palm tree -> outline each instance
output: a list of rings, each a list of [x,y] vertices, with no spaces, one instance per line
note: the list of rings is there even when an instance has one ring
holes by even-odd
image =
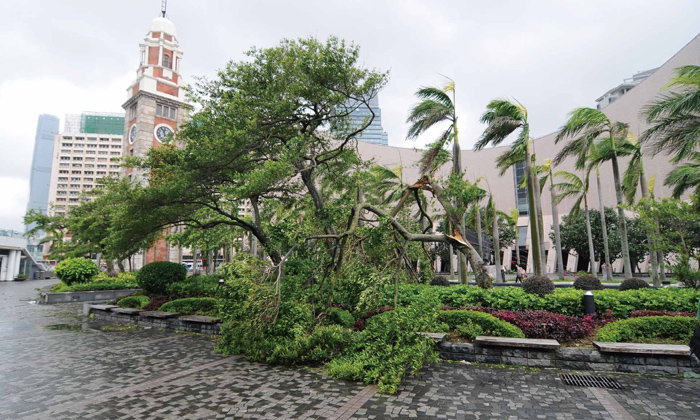
[[[540,181],[540,188],[543,188],[549,179],[550,185],[550,189],[552,210],[553,226],[555,237],[555,242],[557,270],[560,280],[564,278],[563,255],[561,244],[561,240],[559,220],[557,204],[557,197],[554,180],[551,159],[546,159],[545,164],[540,167],[540,169],[545,175]]]
[[[570,118],[560,132],[559,135],[576,137],[580,135],[579,139],[586,143],[599,139],[603,143],[607,143],[607,147],[610,147],[610,160],[612,164],[617,203],[617,208],[620,231],[620,237],[624,268],[625,278],[631,278],[632,274],[627,233],[627,228],[623,206],[623,198],[617,150],[617,139],[626,138],[628,131],[628,125],[620,122],[612,122],[601,110],[590,108],[577,108],[570,114]]]
[[[617,149],[631,157],[624,175],[622,189],[628,204],[634,204],[638,187],[641,190],[642,206],[648,210],[650,206],[648,202],[651,198],[649,190],[649,186],[643,164],[643,152],[641,143],[637,141],[636,137],[630,132],[627,140]],[[650,231],[647,236],[650,247],[651,275],[654,286],[660,286],[659,271],[659,261],[657,252],[654,243],[655,231]]]
[[[545,275],[544,248],[544,240],[541,225],[541,204],[533,167],[533,159],[527,109],[520,102],[513,103],[504,99],[497,99],[488,103],[486,112],[481,116],[481,121],[489,125],[475,145],[475,150],[480,150],[490,144],[497,145],[501,143],[512,133],[520,129],[518,137],[509,150],[498,157],[497,162],[502,174],[510,167],[525,160],[531,234],[534,271],[536,275]]]
[[[653,156],[662,152],[673,156],[671,161],[676,164],[688,158],[698,160],[694,157],[700,138],[700,66],[689,65],[676,68],[676,76],[668,86],[668,88],[679,88],[662,95],[655,101],[645,107],[643,113],[651,127],[641,135],[641,142],[648,145]]]
[[[583,132],[580,136],[580,122],[577,115],[572,112],[569,119],[565,125],[561,127],[555,139],[555,145],[564,139],[570,138],[570,140],[557,155],[553,161],[555,165],[559,165],[562,161],[571,156],[576,158],[575,167],[579,170],[585,170],[590,157],[595,147],[596,136],[592,133]],[[612,280],[612,274],[609,250],[607,230],[607,226],[602,197],[602,192],[600,174],[598,165],[596,165],[596,178],[598,190],[604,252],[605,263],[608,268],[606,271],[607,280]],[[589,182],[590,168],[586,173],[586,182]],[[591,273],[595,275],[596,271],[592,268]],[[598,268],[600,272],[601,261]]]
[[[415,139],[437,124],[448,122],[448,126],[430,146],[436,153],[451,141],[452,147],[453,174],[458,175],[462,173],[461,162],[461,150],[459,145],[456,110],[455,105],[456,94],[454,81],[450,80],[442,89],[435,87],[422,87],[415,93],[420,102],[411,109],[406,122],[410,124],[407,139]],[[459,253],[459,273],[461,283],[467,283],[467,274],[466,257]],[[461,226],[463,231],[465,226]]]
[[[569,214],[575,216],[580,210],[581,204],[583,203],[585,216],[588,240],[590,260],[590,270],[591,274],[595,275],[595,256],[587,196],[589,185],[589,172],[585,171],[583,180],[571,172],[563,171],[559,171],[554,174],[554,177],[563,178],[563,181],[556,184],[555,187],[560,193],[556,198],[556,205],[565,199],[571,197],[576,199]]]

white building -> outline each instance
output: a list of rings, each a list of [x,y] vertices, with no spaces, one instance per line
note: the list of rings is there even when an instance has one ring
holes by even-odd
[[[623,83],[611,89],[601,96],[596,99],[597,105],[597,109],[601,110],[605,107],[614,102],[622,96],[654,73],[659,68],[654,68],[646,71],[638,72],[630,78],[624,80]]]
[[[82,193],[101,186],[100,179],[106,177],[119,177],[121,173],[120,160],[122,153],[122,135],[108,134],[76,133],[60,133],[55,136],[54,153],[54,161],[52,165],[51,180],[49,192],[49,200],[50,214],[65,214],[73,207],[79,205]]]

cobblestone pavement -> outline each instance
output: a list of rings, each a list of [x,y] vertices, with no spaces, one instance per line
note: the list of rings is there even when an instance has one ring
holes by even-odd
[[[248,362],[239,357],[223,356],[213,352],[213,342],[207,338],[155,330],[103,331],[100,325],[82,318],[82,304],[36,305],[30,301],[38,296],[35,288],[49,286],[47,281],[0,283],[0,393],[0,419],[325,419],[330,420],[413,419],[700,419],[700,380],[624,375],[616,376],[625,388],[619,391],[564,386],[559,380],[559,371],[515,369],[445,363],[425,367],[418,377],[409,379],[397,396],[375,395],[375,389],[358,383],[334,380],[315,370],[277,367]]]

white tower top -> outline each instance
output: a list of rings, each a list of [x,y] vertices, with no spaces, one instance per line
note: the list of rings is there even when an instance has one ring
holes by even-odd
[[[169,35],[176,37],[177,35],[176,29],[174,24],[168,19],[164,17],[157,17],[151,21],[149,28],[149,33],[158,32],[162,32]]]

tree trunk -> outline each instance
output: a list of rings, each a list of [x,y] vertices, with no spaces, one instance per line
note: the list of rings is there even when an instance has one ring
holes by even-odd
[[[519,230],[517,225],[517,221],[516,219],[515,228],[515,244],[516,258],[516,262],[517,266],[521,265],[520,259],[519,244]]]
[[[528,197],[528,206],[530,223],[531,241],[531,250],[534,268],[534,274],[542,276],[544,275],[544,271],[542,267],[542,259],[540,253],[540,244],[538,224],[538,220],[535,203],[535,197],[534,192],[537,187],[535,183],[534,171],[532,166],[529,142],[526,148],[526,170]]]
[[[613,149],[612,157],[613,173],[617,202],[617,209],[620,228],[620,237],[624,269],[624,274],[626,279],[632,277],[631,263],[630,259],[627,230],[626,220],[623,207],[623,199],[621,187],[619,166],[616,151]],[[614,144],[614,141],[611,136],[611,140]]]
[[[658,275],[658,262],[656,250],[656,243],[654,237],[653,232],[648,232],[647,235],[650,250],[649,255],[651,262],[651,276],[653,285],[657,287],[661,285]],[[643,205],[645,209],[649,210],[649,205],[646,200],[649,199],[649,194],[647,180],[642,166],[640,176],[641,191],[643,200]],[[642,158],[640,156],[640,166],[643,165]]]
[[[553,226],[555,235],[556,260],[558,275],[560,279],[564,279],[563,252],[561,242],[559,219],[558,210],[556,203],[556,193],[554,186],[553,176],[550,168],[549,174],[550,180],[550,189],[552,209]]]
[[[534,174],[535,180],[534,179],[535,191],[535,206],[537,213],[538,223],[537,228],[538,226],[539,245],[542,269],[545,276],[547,273],[547,257],[546,252],[545,239],[542,207],[541,198],[541,194],[539,186],[539,179],[536,174]]]
[[[596,276],[595,267],[595,254],[592,236],[592,233],[587,198],[584,194],[584,204],[586,224],[588,240],[590,260],[590,271],[592,275]]]
[[[610,257],[608,243],[607,227],[605,214],[603,200],[602,189],[599,171],[599,167],[596,167],[596,176],[598,192],[599,204],[601,219],[602,233],[604,248],[604,253],[606,268],[606,278],[608,281],[612,281],[612,269],[610,261]],[[597,273],[591,272],[595,275]]]
[[[499,234],[498,223],[498,214],[494,207],[493,230],[493,235],[494,243],[493,247],[494,251],[494,257],[496,272],[496,282],[500,283],[504,281],[502,277],[501,267],[500,248]]]
[[[452,158],[453,156],[453,173],[457,175],[461,174],[462,170],[461,163],[461,152],[459,144],[458,135],[457,124],[456,109],[454,110],[455,114],[453,122],[453,134],[454,132]],[[467,269],[467,263],[465,255],[462,253],[458,253],[458,269],[460,281],[463,284],[468,284]],[[462,217],[459,226],[463,232],[465,231],[464,222]],[[456,108],[456,103],[454,102],[455,94],[453,90],[453,105]],[[452,204],[456,210],[458,207],[456,201]]]
[[[482,226],[480,206],[478,202],[476,204],[477,209],[476,210],[476,218],[478,247],[477,250],[478,254],[483,258],[483,249],[482,230]]]

